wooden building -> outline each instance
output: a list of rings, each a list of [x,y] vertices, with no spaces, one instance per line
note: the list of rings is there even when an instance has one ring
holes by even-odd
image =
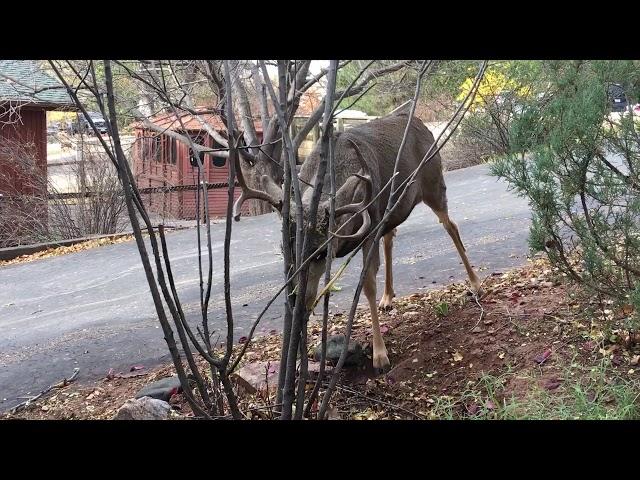
[[[47,172],[47,139],[46,112],[52,110],[75,110],[75,106],[63,87],[56,79],[44,72],[36,61],[26,60],[0,60],[0,214],[3,218],[2,228],[13,230],[10,232],[0,232],[0,243],[10,233],[14,239],[20,236],[18,231],[22,228],[28,229],[24,222],[46,222]],[[26,209],[20,212],[21,204]],[[13,218],[12,222],[6,221],[9,217]]]
[[[198,169],[194,164],[189,146],[169,136],[147,128],[140,122],[134,125],[135,139],[133,150],[133,171],[140,189],[154,188],[153,192],[144,194],[146,207],[153,213],[169,218],[191,220],[196,219],[196,187],[198,183]],[[189,135],[197,144],[212,148],[223,148],[204,129],[198,119],[184,112],[179,119],[175,114],[158,115],[151,120],[154,124],[163,129]],[[203,178],[210,184],[225,184],[228,180],[229,165],[227,159],[205,155],[204,166]],[[226,216],[228,196],[227,187],[209,189],[208,194],[208,207],[210,217],[222,217]],[[204,113],[199,116],[216,130],[221,132],[225,131],[224,125],[218,116]],[[259,140],[263,139],[261,126],[258,122],[256,128]],[[243,214],[248,214],[248,201],[243,206]],[[235,192],[235,198],[240,196],[241,190],[238,185]]]

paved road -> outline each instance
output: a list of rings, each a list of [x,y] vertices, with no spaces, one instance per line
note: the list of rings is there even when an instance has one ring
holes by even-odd
[[[80,380],[86,381],[104,376],[109,369],[128,369],[133,364],[154,365],[167,360],[166,347],[157,319],[134,241],[23,264],[0,268],[0,412],[16,404],[18,396],[38,391],[72,372],[74,367],[80,367]],[[478,166],[446,174],[451,218],[458,224],[472,263],[485,274],[523,263],[526,255],[529,212],[526,202],[507,192],[506,185],[487,175],[487,166]],[[275,214],[235,221],[232,245],[232,284],[237,336],[243,335],[267,300],[277,290],[282,279],[279,228]],[[465,273],[450,239],[427,206],[419,205],[400,228],[394,245],[395,287],[398,296],[464,279]],[[196,319],[199,306],[196,229],[169,233],[167,238],[177,285],[188,316]],[[211,307],[214,329],[224,327],[223,285],[222,280],[224,223],[218,223],[212,228],[214,276]],[[348,308],[358,276],[357,268],[352,267],[338,283],[344,288],[332,297],[334,311]],[[281,309],[276,302],[261,324],[260,333],[280,328]],[[381,290],[382,271],[378,278]]]

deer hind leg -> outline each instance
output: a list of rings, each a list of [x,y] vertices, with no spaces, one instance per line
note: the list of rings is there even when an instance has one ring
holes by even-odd
[[[396,234],[396,228],[383,236],[383,244],[385,268],[385,287],[383,295],[379,303],[379,308],[385,310],[391,308],[392,302],[395,295],[393,287],[392,259],[393,239]]]
[[[463,244],[456,224],[450,219],[446,208],[442,210],[438,210],[434,209],[434,213],[438,216],[440,223],[442,223],[445,229],[452,239],[467,272],[473,292],[477,294],[481,294],[481,283],[477,275],[470,264],[466,254],[466,250]]]
[[[363,285],[363,291],[368,301],[371,315],[373,340],[373,364],[374,368],[385,371],[389,368],[390,364],[384,342],[381,335],[377,308],[376,301],[376,277],[379,264],[379,257],[374,256],[373,264],[369,266]],[[366,259],[366,252],[363,251],[364,256]]]

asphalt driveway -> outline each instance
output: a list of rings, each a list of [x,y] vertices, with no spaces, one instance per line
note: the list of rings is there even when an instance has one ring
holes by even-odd
[[[136,246],[134,241],[0,268],[0,412],[19,402],[17,396],[36,393],[53,382],[71,374],[75,366],[80,368],[80,382],[103,377],[111,367],[118,371],[136,365],[152,366],[168,360],[167,349],[157,319]],[[526,258],[529,209],[525,201],[508,192],[505,184],[488,175],[486,165],[446,173],[451,218],[457,223],[471,261],[480,271],[480,277],[524,263]],[[233,263],[231,278],[237,337],[245,334],[260,310],[282,283],[282,264],[279,226],[275,213],[234,222],[231,254]],[[452,242],[427,206],[419,205],[400,228],[394,246],[394,276],[396,293],[400,296],[467,278]],[[197,319],[199,306],[196,229],[169,232],[167,239],[176,283],[188,317]],[[214,277],[210,317],[213,330],[225,330],[222,271],[223,258],[224,221],[212,227]],[[361,260],[353,263],[339,283],[343,289],[332,297],[333,311],[349,308]],[[281,328],[281,308],[277,300],[260,325],[259,333]],[[380,291],[382,287],[382,271],[378,277]]]

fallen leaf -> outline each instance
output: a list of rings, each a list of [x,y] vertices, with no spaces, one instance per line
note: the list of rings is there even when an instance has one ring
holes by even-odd
[[[462,360],[463,359],[463,355],[462,355],[458,352],[454,352],[453,354],[453,358],[455,362],[458,362]]]
[[[635,366],[637,366],[640,362],[640,355],[636,355],[632,357],[630,361],[630,365]]]
[[[534,361],[540,365],[544,363],[549,357],[551,354],[551,350],[547,348],[542,354],[538,355],[534,358]]]
[[[500,359],[504,359],[505,355],[505,352],[502,352],[498,354],[498,358]]]
[[[559,387],[561,383],[561,381],[555,378],[551,378],[544,384],[544,388],[548,390],[553,390]]]
[[[477,414],[479,411],[479,406],[475,402],[468,405],[466,407],[467,413],[472,416]]]
[[[245,336],[243,336],[239,338],[238,342],[239,344],[243,344],[247,342],[248,338]]]

